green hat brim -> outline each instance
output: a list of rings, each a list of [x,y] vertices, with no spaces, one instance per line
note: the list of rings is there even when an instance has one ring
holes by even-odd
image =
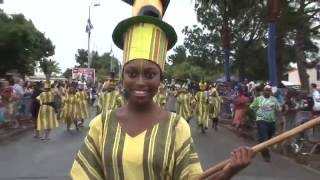
[[[113,32],[112,36],[113,40],[117,47],[118,47],[123,50],[124,38],[124,33],[126,33],[129,28],[138,23],[148,23],[153,24],[157,26],[163,30],[166,34],[168,41],[168,45],[167,50],[170,50],[175,44],[177,40],[177,35],[173,27],[167,23],[157,18],[149,16],[135,16],[130,18],[129,18],[122,21],[116,26]]]

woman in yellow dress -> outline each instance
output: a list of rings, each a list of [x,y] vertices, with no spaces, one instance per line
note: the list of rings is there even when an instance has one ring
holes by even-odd
[[[181,89],[179,93],[178,94],[177,99],[177,103],[178,107],[177,114],[178,114],[182,117],[187,120],[188,124],[192,116],[192,111],[191,106],[193,97],[192,96],[187,90],[187,88],[184,84]]]
[[[110,80],[106,82],[105,82],[103,86],[103,90],[104,92],[99,95],[98,104],[99,109],[98,110],[98,114],[102,112],[104,110],[113,110],[124,105],[124,99],[120,93],[114,88],[116,88],[116,84],[114,81]]]
[[[44,92],[41,93],[37,98],[40,102],[40,107],[38,116],[37,121],[37,131],[39,131],[42,137],[40,138],[43,140],[47,140],[51,139],[49,137],[51,129],[59,127],[59,122],[58,122],[55,110],[54,103],[54,94],[50,91],[51,87],[49,82],[46,82],[44,86]]]
[[[217,90],[215,88],[211,88],[209,96],[209,116],[211,120],[212,118],[212,129],[213,127],[216,131],[218,128],[218,123],[221,111],[221,105],[223,101],[221,97],[218,94]]]
[[[159,86],[159,90],[158,92],[154,97],[153,99],[156,104],[160,107],[164,109],[165,109],[165,106],[167,102],[167,97],[165,92],[165,88],[164,84],[162,84]]]
[[[202,133],[206,133],[205,132],[208,128],[209,120],[209,116],[208,101],[208,97],[206,91],[205,93],[206,87],[206,83],[203,83],[202,80],[199,84],[200,91],[197,92],[195,96],[196,104],[197,102],[196,111],[196,115],[198,122],[198,124],[201,129]]]
[[[84,120],[88,118],[89,117],[88,102],[88,96],[86,91],[84,91],[84,84],[79,84],[79,90],[75,95],[77,103],[76,112],[76,117],[79,122],[80,120],[80,122],[79,126],[83,126]]]
[[[163,72],[166,54],[167,49],[171,49],[176,41],[176,35],[174,29],[169,25],[158,18],[146,16],[135,16],[118,24],[113,34],[113,38],[117,46],[124,49],[124,68],[122,73],[123,83],[127,93],[127,103],[122,107],[115,110],[108,111],[104,111],[93,120],[91,127],[76,157],[71,170],[71,177],[76,180],[98,179],[99,180],[132,180],[155,179],[195,179],[203,172],[196,152],[195,151],[189,125],[182,117],[174,113],[168,112],[158,106],[153,100],[163,76]],[[236,151],[231,161],[231,165],[216,174],[220,178],[228,178],[249,164],[252,157],[253,152],[247,149],[243,148],[240,150]],[[161,2],[158,0],[158,4],[162,4],[161,9],[164,9],[166,0]],[[133,7],[135,7],[142,3],[136,0]],[[154,7],[154,4],[146,4],[150,6]],[[144,10],[153,10],[153,8],[148,8]],[[144,13],[138,11],[138,15]]]
[[[61,115],[67,125],[67,131],[71,130],[70,129],[71,124],[74,123],[76,130],[80,130],[78,128],[76,117],[76,109],[77,101],[75,95],[75,89],[72,87],[70,87],[68,91],[68,94],[65,94],[62,99],[62,107],[63,105],[62,111],[62,115]]]

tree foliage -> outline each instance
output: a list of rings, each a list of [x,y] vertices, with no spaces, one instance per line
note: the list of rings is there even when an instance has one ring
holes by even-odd
[[[90,67],[95,69],[96,71],[96,75],[98,78],[101,77],[110,76],[110,72],[112,71],[118,74],[119,70],[120,70],[119,61],[117,58],[113,57],[112,53],[108,52],[101,55],[96,51],[92,51],[91,54],[92,63]],[[75,53],[76,62],[80,65],[76,67],[80,67],[85,68],[87,67],[88,59],[88,55],[87,50],[82,49],[78,49],[76,55]]]
[[[49,79],[50,81],[50,78],[53,72],[54,73],[60,73],[61,71],[61,69],[59,67],[59,63],[51,59],[44,59],[40,61],[40,67],[45,75],[48,81]]]
[[[192,59],[196,59],[197,63],[203,70],[209,72],[223,66],[223,42],[224,28],[228,28],[231,34],[230,41],[230,46],[231,52],[230,57],[233,73],[238,72],[240,77],[246,77],[256,80],[268,80],[267,41],[268,36],[267,31],[269,20],[267,16],[267,0],[194,0],[199,25],[194,25],[183,30],[185,37],[184,45]],[[279,16],[276,20],[276,38],[276,59],[278,67],[278,76],[280,80],[290,67],[290,63],[297,62],[301,81],[304,89],[307,89],[308,83],[307,79],[306,68],[317,63],[313,62],[319,59],[319,48],[314,41],[320,38],[319,28],[320,14],[319,1],[305,0],[282,0],[279,7]]]
[[[29,75],[33,74],[36,63],[40,61],[53,55],[55,47],[53,45],[50,39],[46,38],[44,33],[41,32],[36,29],[31,20],[27,20],[22,14],[18,14],[8,15],[2,12],[0,15],[0,59],[1,63],[0,70],[0,75],[3,75],[7,72],[11,70],[16,70],[23,75]]]

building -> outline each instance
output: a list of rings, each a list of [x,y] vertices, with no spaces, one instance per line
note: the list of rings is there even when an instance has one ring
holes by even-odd
[[[319,63],[316,67],[307,69],[307,73],[309,76],[309,80],[310,86],[312,82],[313,83],[317,84],[318,87],[320,87],[320,65]],[[299,76],[298,69],[294,69],[288,72],[288,82],[293,83],[291,84],[301,85]]]

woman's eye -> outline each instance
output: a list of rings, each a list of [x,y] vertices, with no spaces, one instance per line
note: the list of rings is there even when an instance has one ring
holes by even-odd
[[[147,72],[146,74],[145,72],[145,76],[147,79],[151,79],[155,77],[156,73],[152,72]]]
[[[137,77],[135,76],[137,75],[136,72],[127,72],[128,76],[131,78]]]

